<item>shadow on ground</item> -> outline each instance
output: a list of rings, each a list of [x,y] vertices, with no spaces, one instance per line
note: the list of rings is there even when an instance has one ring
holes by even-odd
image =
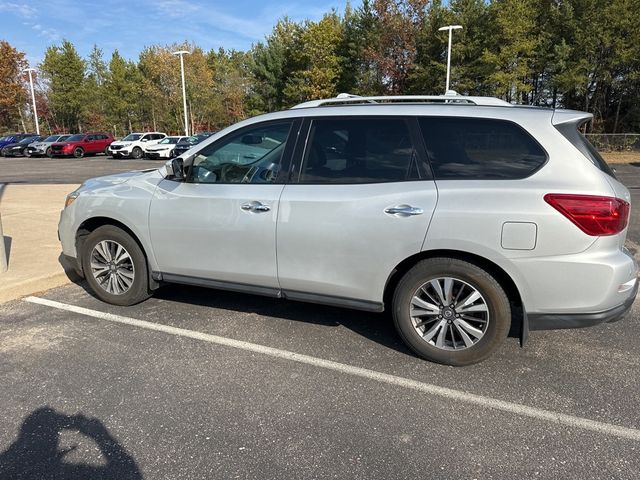
[[[43,479],[96,480],[104,479],[139,480],[143,477],[135,461],[110,433],[100,420],[82,415],[67,415],[60,413],[49,407],[43,407],[34,411],[23,421],[18,437],[4,452],[0,453],[0,480]],[[77,445],[61,448],[60,443],[60,434],[65,431],[77,432],[96,444],[104,461],[99,465],[64,461],[66,456],[77,449]]]

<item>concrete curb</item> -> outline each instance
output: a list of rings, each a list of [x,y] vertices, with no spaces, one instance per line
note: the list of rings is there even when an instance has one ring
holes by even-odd
[[[72,281],[66,271],[38,278],[34,278],[27,281],[15,284],[0,290],[0,305],[20,298],[25,296],[32,295],[57,287],[66,285],[73,282]]]

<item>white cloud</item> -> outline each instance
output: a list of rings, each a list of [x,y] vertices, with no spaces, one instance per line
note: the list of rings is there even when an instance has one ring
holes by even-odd
[[[37,12],[36,9],[29,5],[28,4],[11,2],[4,1],[0,1],[0,11],[9,12],[24,18],[34,18]]]

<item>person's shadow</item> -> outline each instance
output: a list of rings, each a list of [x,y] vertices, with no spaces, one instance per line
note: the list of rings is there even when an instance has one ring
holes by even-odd
[[[19,436],[4,452],[0,453],[0,480],[43,479],[97,480],[102,479],[137,480],[144,478],[136,463],[129,453],[119,444],[99,420],[81,415],[70,416],[60,413],[49,407],[43,407],[32,412],[23,422]],[[67,462],[64,457],[78,446],[61,449],[59,443],[60,433],[64,431],[77,432],[94,441],[100,450],[105,461],[103,465],[94,465]]]

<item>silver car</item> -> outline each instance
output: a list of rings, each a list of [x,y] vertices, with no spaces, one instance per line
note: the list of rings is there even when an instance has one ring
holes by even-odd
[[[157,170],[139,171],[89,180],[69,196],[58,227],[63,249],[98,297],[112,304],[131,305],[146,299],[163,283],[183,283],[377,312],[389,310],[401,339],[422,358],[450,365],[466,365],[486,359],[512,331],[524,342],[530,329],[574,328],[618,320],[629,310],[638,289],[636,262],[624,247],[630,210],[630,194],[578,129],[593,116],[585,112],[519,107],[488,97],[344,97],[308,102],[286,111],[259,116],[226,128]]]
[[[42,140],[31,143],[28,146],[25,150],[25,155],[28,157],[42,156],[46,156],[51,157],[51,146],[53,143],[62,142],[69,138],[71,136],[67,134],[54,134]]]

